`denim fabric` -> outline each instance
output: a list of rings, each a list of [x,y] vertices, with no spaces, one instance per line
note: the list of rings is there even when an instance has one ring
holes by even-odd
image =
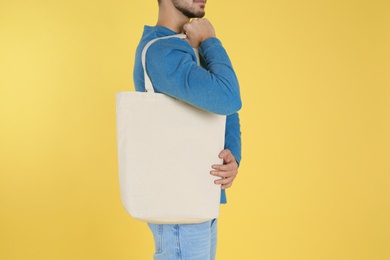
[[[155,249],[154,260],[215,260],[217,237],[217,219],[216,219],[198,224],[148,224],[153,234],[155,243]]]

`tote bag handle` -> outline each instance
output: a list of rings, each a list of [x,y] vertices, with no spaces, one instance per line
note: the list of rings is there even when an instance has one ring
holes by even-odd
[[[145,91],[150,93],[154,93],[154,88],[152,83],[147,73],[146,68],[146,54],[149,47],[155,42],[162,39],[176,38],[185,39],[187,35],[183,34],[175,34],[177,35],[166,36],[157,38],[152,40],[147,43],[143,49],[142,54],[142,64],[144,72],[145,90]],[[200,64],[199,53],[197,48],[193,48],[194,51],[197,58],[197,63],[199,67]]]

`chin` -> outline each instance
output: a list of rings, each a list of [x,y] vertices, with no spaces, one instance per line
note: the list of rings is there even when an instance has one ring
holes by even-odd
[[[200,12],[196,14],[193,15],[195,16],[191,18],[203,18],[205,16],[205,12]]]

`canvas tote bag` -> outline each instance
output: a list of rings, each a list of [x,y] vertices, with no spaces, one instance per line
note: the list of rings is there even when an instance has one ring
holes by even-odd
[[[120,191],[123,204],[128,213],[135,218],[147,222],[161,224],[200,223],[218,217],[220,202],[220,186],[213,183],[218,177],[210,175],[211,165],[223,163],[217,155],[224,149],[224,141],[226,116],[214,114],[197,108],[179,100],[163,94],[155,93],[149,77],[146,72],[145,59],[147,50],[152,43],[172,37],[186,38],[182,34],[158,38],[153,40],[146,45],[142,53],[142,62],[145,74],[145,82],[146,92],[121,92],[116,94],[117,135]]]

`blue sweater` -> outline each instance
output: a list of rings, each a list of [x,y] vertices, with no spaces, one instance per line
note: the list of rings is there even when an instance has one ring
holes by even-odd
[[[229,58],[220,41],[216,38],[210,38],[201,43],[199,51],[201,66],[198,66],[196,56],[192,48],[187,41],[177,38],[170,38],[155,42],[150,46],[146,55],[146,69],[154,87],[155,92],[162,93],[179,99],[199,108],[218,114],[227,115],[226,122],[225,149],[229,149],[239,164],[241,160],[241,136],[239,118],[237,111],[241,108],[241,103],[239,85],[236,76]],[[177,34],[168,28],[156,26],[155,27],[145,26],[141,40],[137,48],[136,53],[134,69],[134,82],[136,91],[145,91],[144,82],[144,74],[141,59],[141,54],[144,47],[150,40],[160,37]],[[222,190],[221,197],[221,203],[226,203],[226,196],[224,190]]]

